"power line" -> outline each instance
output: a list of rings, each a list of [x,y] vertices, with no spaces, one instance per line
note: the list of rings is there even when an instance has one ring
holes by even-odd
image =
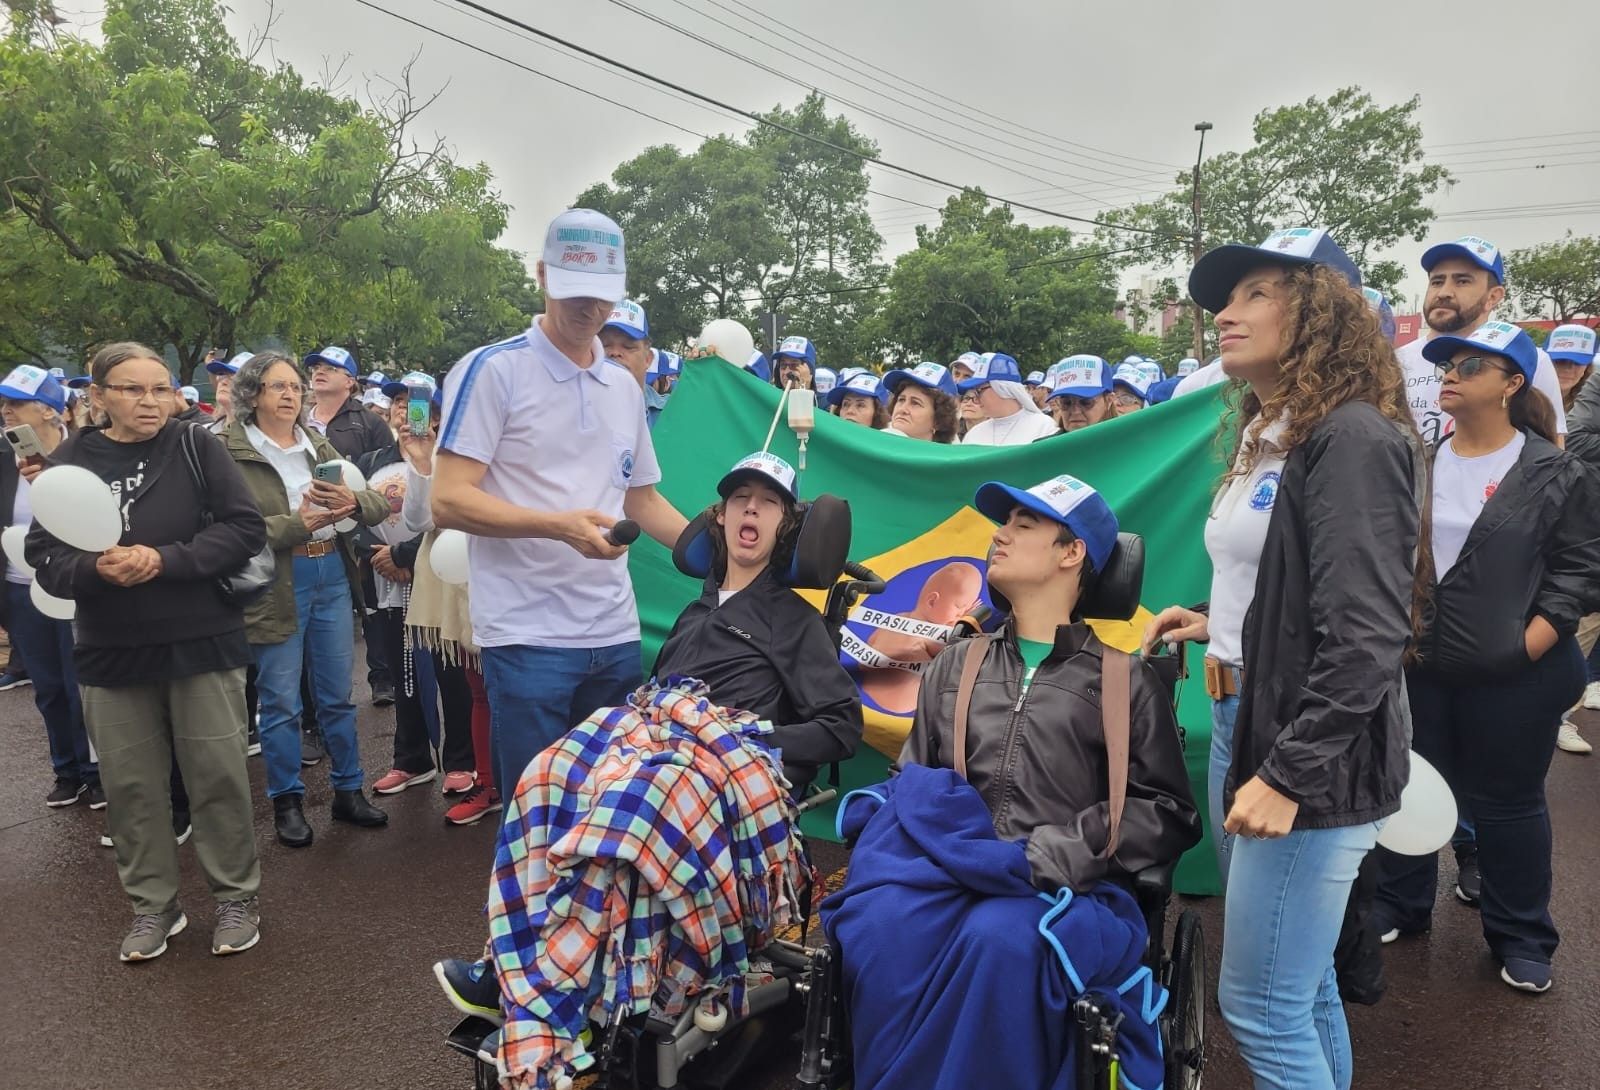
[[[751,122],[774,129],[873,165],[959,192],[969,187],[943,179],[925,172],[847,148],[735,106],[601,54],[471,0],[454,0],[459,6],[480,12],[508,25],[513,26],[601,63],[738,115]],[[1150,228],[1140,228],[1077,216],[1000,196],[994,196],[987,199],[1056,218],[1134,233],[1166,236],[1168,232]],[[364,5],[383,10],[369,0],[356,0]]]
[[[1517,137],[1501,137],[1422,145],[1424,150],[1436,150],[1444,148],[1484,145],[1507,144],[1532,140],[1558,140],[1570,137],[1589,137],[1600,136],[1600,130],[1586,130],[1566,133],[1528,135]]]

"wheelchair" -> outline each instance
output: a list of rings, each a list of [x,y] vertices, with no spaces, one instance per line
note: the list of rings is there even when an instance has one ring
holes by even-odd
[[[734,1020],[710,1005],[692,1005],[670,1022],[647,1014],[623,1017],[596,1029],[591,1051],[597,1062],[592,1075],[581,1076],[595,1090],[672,1090],[685,1085],[716,1090],[747,1085],[746,1070],[756,1055],[799,1039],[800,1057],[793,1084],[796,1090],[843,1090],[851,1084],[852,1052],[841,974],[841,951],[830,942],[808,945],[813,896],[806,895],[797,935],[775,938],[756,954],[771,966],[770,979],[746,987],[747,1016]],[[1146,920],[1149,936],[1145,961],[1170,996],[1159,1020],[1169,1090],[1198,1090],[1205,1062],[1206,963],[1203,932],[1197,914],[1186,910],[1178,916],[1170,945],[1166,941],[1175,863],[1136,874],[1132,889]],[[825,620],[836,635],[857,600],[884,590],[884,580],[849,559],[850,514],[847,502],[825,494],[807,505],[783,581],[796,589],[826,590]],[[1089,992],[1074,1003],[1072,1027],[1079,1090],[1117,1090],[1119,1016],[1110,998]],[[1082,604],[1086,615],[1115,620],[1131,619],[1139,606],[1144,560],[1143,540],[1123,533],[1105,570]],[[482,1042],[496,1027],[480,1018],[466,1017],[448,1034],[448,1047],[474,1060],[474,1090],[494,1090],[498,1085],[496,1066],[481,1053]],[[687,575],[704,579],[712,562],[704,516],[691,522],[674,550],[674,564]],[[1185,674],[1181,653],[1151,660],[1171,694]],[[799,803],[802,812],[831,801],[836,793],[824,789]]]

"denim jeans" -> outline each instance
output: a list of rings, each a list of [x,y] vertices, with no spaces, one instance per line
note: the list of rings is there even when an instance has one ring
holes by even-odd
[[[1374,847],[1381,822],[1340,828],[1297,830],[1281,838],[1262,840],[1237,836],[1232,847],[1225,910],[1223,953],[1219,983],[1219,1005],[1253,1078],[1256,1090],[1349,1090],[1352,1077],[1351,1047],[1334,968],[1334,954],[1350,893],[1363,857]]]
[[[637,641],[603,648],[584,649],[502,646],[482,648],[482,671],[490,707],[490,744],[497,785],[504,799],[511,797],[529,760],[599,708],[620,705],[642,682],[641,647]]]
[[[317,705],[330,763],[330,781],[335,790],[356,790],[362,786],[363,776],[357,744],[355,708],[351,698],[354,655],[353,607],[342,558],[335,552],[318,558],[294,557],[292,573],[299,630],[282,643],[255,646],[260,707],[260,736],[269,797],[305,793],[300,761],[301,673],[305,668]]]
[[[1513,678],[1475,682],[1412,670],[1407,676],[1416,751],[1435,766],[1473,817],[1482,885],[1480,912],[1485,942],[1498,959],[1517,958],[1549,964],[1560,939],[1549,912],[1552,883],[1552,835],[1544,787],[1562,715],[1581,694],[1586,677],[1582,653],[1574,639],[1566,639]],[[1378,907],[1389,926],[1416,931],[1427,930],[1436,895],[1437,865],[1433,857],[1405,857],[1380,849],[1382,867]]]
[[[55,778],[73,783],[98,784],[101,778],[91,755],[82,711],[81,696],[73,668],[73,624],[45,616],[32,603],[29,584],[5,583],[7,629],[15,651],[20,654],[26,674],[32,679],[34,702],[44,721]]]
[[[1230,858],[1234,836],[1224,835],[1223,826],[1226,815],[1223,808],[1224,786],[1232,759],[1232,745],[1240,697],[1229,696],[1212,702],[1212,729],[1209,755],[1207,813],[1217,857],[1220,879],[1225,892],[1228,886]]]

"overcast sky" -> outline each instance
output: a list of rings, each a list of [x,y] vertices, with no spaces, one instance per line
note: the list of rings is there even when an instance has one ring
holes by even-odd
[[[1206,151],[1244,150],[1256,112],[1356,83],[1386,106],[1419,93],[1427,151],[1459,177],[1436,201],[1438,237],[1478,234],[1507,249],[1600,228],[1600,67],[1580,26],[1594,26],[1592,0],[1357,4],[1156,0],[1142,4],[927,0],[588,0],[566,3],[488,0],[489,5],[549,32],[753,111],[794,104],[813,86],[881,146],[883,159],[1065,212],[1088,214],[1167,190],[1195,158],[1195,121],[1213,122]],[[413,79],[420,91],[444,90],[423,123],[446,138],[461,161],[487,161],[513,211],[505,244],[535,254],[548,219],[625,159],[656,143],[698,146],[701,134],[743,132],[741,122],[486,22],[449,0],[351,0],[281,0],[274,51],[309,77],[343,61],[353,91],[367,78],[393,75],[420,49]],[[891,256],[914,245],[913,225],[931,220],[950,190],[874,168],[872,210]],[[384,14],[400,15],[621,103],[609,104]],[[266,18],[267,0],[235,0],[230,23],[241,38]],[[716,43],[706,46],[636,12],[643,12]],[[1397,256],[1412,268],[1423,247],[1407,245]],[[950,95],[966,109],[964,117],[937,95]],[[1403,286],[1419,294],[1420,271]]]

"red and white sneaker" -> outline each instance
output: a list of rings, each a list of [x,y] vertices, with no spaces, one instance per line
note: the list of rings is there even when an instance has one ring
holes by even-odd
[[[474,773],[466,771],[452,771],[445,774],[442,785],[442,795],[463,795],[471,791],[476,784],[476,778]]]
[[[410,773],[397,769],[392,769],[373,784],[373,792],[382,795],[393,795],[412,787],[432,781],[437,777],[437,770],[431,768],[424,772],[418,773]]]
[[[487,815],[501,811],[502,805],[498,792],[484,785],[477,785],[472,788],[461,801],[457,803],[446,812],[445,819],[448,823],[459,825],[469,825],[477,822]]]

